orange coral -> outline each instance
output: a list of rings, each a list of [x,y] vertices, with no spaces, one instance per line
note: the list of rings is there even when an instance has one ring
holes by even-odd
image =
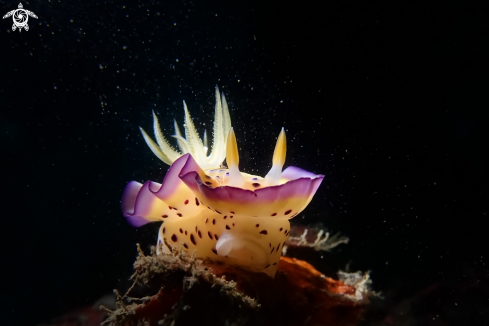
[[[150,289],[158,289],[155,294],[141,299],[142,303],[126,305],[119,296],[119,309],[111,313],[107,325],[136,325],[143,320],[149,325],[170,325],[173,321],[177,325],[186,325],[198,322],[205,324],[215,324],[234,323],[238,325],[255,325],[260,322],[269,325],[302,325],[306,322],[311,325],[352,325],[360,319],[368,293],[360,292],[356,285],[350,285],[323,275],[307,262],[293,258],[281,257],[276,276],[272,278],[263,273],[255,273],[220,263],[197,260],[190,257],[160,255],[144,256],[141,252],[135,265],[137,271],[133,278],[139,285],[145,285]]]

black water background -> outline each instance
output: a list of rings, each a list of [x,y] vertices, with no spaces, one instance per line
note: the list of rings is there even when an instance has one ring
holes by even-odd
[[[269,167],[275,138],[283,125],[289,139],[287,163],[327,176],[301,222],[323,224],[350,237],[351,243],[335,252],[355,270],[371,270],[375,290],[392,293],[385,305],[409,299],[436,283],[455,287],[424,304],[427,308],[413,318],[418,325],[445,325],[465,322],[484,325],[488,322],[486,247],[488,188],[488,88],[489,26],[486,6],[455,1],[419,5],[405,2],[316,2],[292,3],[273,1],[228,3],[223,1],[183,2],[24,2],[24,7],[36,13],[40,19],[29,18],[30,31],[11,32],[11,20],[1,20],[0,137],[2,184],[2,317],[4,325],[34,325],[82,305],[93,303],[98,297],[126,283],[136,253],[135,242],[148,246],[156,239],[155,225],[134,229],[126,224],[119,211],[120,194],[128,180],[161,180],[166,170],[143,143],[137,126],[151,130],[151,109],[157,112],[168,136],[175,117],[182,124],[182,100],[186,100],[200,130],[212,123],[214,84],[218,84],[228,97],[245,171],[264,175]],[[0,2],[4,12],[17,8],[15,3]],[[383,319],[382,312],[372,318]]]

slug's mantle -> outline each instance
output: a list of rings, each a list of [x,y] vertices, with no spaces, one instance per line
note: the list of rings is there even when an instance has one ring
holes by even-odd
[[[148,181],[143,184],[133,181],[127,185],[122,197],[122,213],[133,226],[140,226],[149,222],[164,221],[159,231],[157,253],[170,253],[176,249],[193,253],[198,258],[221,262],[255,272],[263,272],[271,276],[275,275],[282,250],[290,232],[289,219],[300,213],[308,204],[322,181],[324,176],[311,173],[296,167],[289,167],[282,172],[286,153],[286,137],[283,129],[278,137],[273,156],[273,166],[265,178],[240,172],[238,149],[233,129],[225,130],[227,123],[223,123],[217,111],[224,106],[216,104],[216,118],[214,134],[219,138],[223,131],[228,132],[227,141],[223,144],[220,139],[213,151],[221,152],[221,146],[226,148],[225,156],[229,168],[212,167],[205,169],[200,165],[211,166],[217,162],[210,162],[202,156],[197,161],[191,152],[182,155],[174,160],[162,183]],[[198,137],[185,107],[188,147],[198,154],[197,145]],[[158,140],[157,123],[155,119],[155,133]],[[216,89],[216,100],[220,94]],[[156,148],[150,146],[154,153]]]

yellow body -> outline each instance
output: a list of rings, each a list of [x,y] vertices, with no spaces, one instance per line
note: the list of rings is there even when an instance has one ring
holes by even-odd
[[[173,150],[162,134],[155,114],[154,127],[157,144],[142,130],[143,136],[151,150],[163,161],[171,166],[162,184],[149,181],[143,185],[134,181],[128,184],[122,198],[122,211],[132,225],[139,226],[149,222],[158,221],[163,222],[159,231],[157,253],[169,253],[176,249],[189,252],[199,258],[222,262],[256,272],[263,272],[274,277],[285,241],[289,237],[290,227],[289,220],[302,211],[309,204],[323,177],[291,166],[282,172],[286,154],[286,136],[283,128],[277,140],[273,156],[273,166],[265,178],[240,172],[238,146],[230,121],[228,108],[224,95],[220,96],[216,87],[216,108],[214,128],[214,141],[212,153],[207,157],[207,138],[200,139],[185,104],[185,140],[175,123],[176,137],[182,153]],[[220,168],[225,157],[229,168]]]

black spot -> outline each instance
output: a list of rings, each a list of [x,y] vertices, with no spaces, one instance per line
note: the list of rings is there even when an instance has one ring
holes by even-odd
[[[224,216],[223,219],[226,219],[227,217],[228,216]]]
[[[222,214],[222,213],[216,210],[214,211],[218,213],[218,214]]]
[[[206,181],[205,184],[210,186],[211,185],[213,184],[210,182]]]
[[[271,214],[271,216],[276,216],[277,214],[278,213],[275,213]]]
[[[186,206],[189,202],[189,201],[188,198],[184,203]]]
[[[214,237],[217,241],[219,239],[217,235],[218,234],[214,234]]]
[[[187,249],[188,249],[188,245],[184,243],[183,246]]]
[[[177,237],[174,233],[171,238],[171,239],[173,242],[177,242]]]
[[[279,231],[282,231],[283,229],[284,228],[280,228]]]
[[[229,230],[230,230],[230,228],[227,224],[226,226],[226,229]]]
[[[196,206],[199,206],[200,205],[199,202],[198,198],[196,196],[195,200]]]
[[[235,223],[232,223],[233,227],[235,226]]]
[[[276,265],[278,263],[273,263],[273,265]]]
[[[166,215],[162,215],[162,218],[167,218],[169,216],[165,214]]]
[[[213,224],[214,226],[215,224],[215,220],[214,218],[212,222]]]
[[[230,212],[231,214],[235,214],[235,212],[231,211]]]
[[[233,218],[232,214],[230,217],[231,218]]]
[[[264,230],[260,231],[260,235],[261,234],[267,235],[267,230]]]
[[[213,239],[212,235],[209,231],[208,234],[208,235],[211,240]]]
[[[292,210],[288,210],[283,214],[286,215],[290,214]]]
[[[208,175],[206,175],[204,176],[208,179],[210,179],[212,178]]]
[[[165,233],[166,229],[166,227],[164,227],[162,231],[163,235]]]
[[[187,235],[187,230],[185,230],[185,235]]]
[[[179,229],[180,233],[184,234],[183,233],[183,232],[182,228]]]
[[[252,184],[256,189],[256,187],[260,187],[260,183],[252,183]]]
[[[274,247],[273,247],[270,253],[271,255],[275,249]]]
[[[217,250],[213,248],[211,249],[217,256]]]
[[[287,230],[285,230],[284,233],[287,234]]]
[[[256,227],[259,227],[259,224],[256,224]]]
[[[190,237],[191,242],[195,245],[196,245],[196,242],[193,234],[191,234]]]
[[[269,247],[271,248],[271,243],[269,243]]]
[[[208,221],[208,218],[206,218],[205,223],[209,222]]]
[[[177,213],[178,216],[181,217],[182,217],[182,214],[181,213]]]
[[[265,269],[269,267],[270,265],[269,263],[265,268]]]

